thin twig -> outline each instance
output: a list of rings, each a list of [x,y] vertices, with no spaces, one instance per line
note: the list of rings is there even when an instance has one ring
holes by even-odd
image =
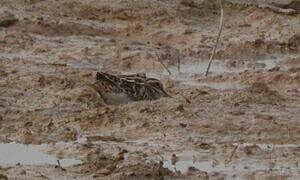
[[[230,157],[227,159],[225,163],[227,164],[231,162],[233,157],[237,150],[239,146],[239,144],[237,144],[234,148],[232,152],[231,153]]]
[[[219,41],[223,26],[224,9],[223,6],[223,0],[219,0],[219,2],[221,10],[221,15],[220,19],[219,30],[215,45],[212,52],[208,66],[206,72],[205,76],[207,76],[209,72],[210,67],[216,51],[217,47]]]
[[[167,71],[168,71],[169,75],[173,74],[171,72],[166,66],[160,59],[159,57],[157,58],[158,60]]]
[[[59,160],[57,160],[58,166],[60,169],[61,167],[61,165]]]
[[[185,96],[182,94],[178,94],[185,99],[186,103],[191,104],[190,98],[189,100],[186,96]]]
[[[177,65],[178,73],[180,73],[180,67],[181,61],[181,57],[179,56],[177,60]]]
[[[57,166],[60,170],[65,171],[66,171],[66,169],[62,167],[59,160],[57,160],[58,166]]]

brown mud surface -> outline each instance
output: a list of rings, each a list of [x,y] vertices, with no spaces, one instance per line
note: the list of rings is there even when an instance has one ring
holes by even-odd
[[[0,179],[182,179],[300,179],[300,14],[283,14],[253,5],[225,3],[225,24],[211,72],[207,78],[204,74],[217,32],[219,17],[219,7],[213,1],[171,0],[156,1],[151,0],[2,0],[0,10],[0,141]],[[164,98],[149,102],[137,102],[116,106],[107,106],[91,85],[94,81],[96,72],[101,70],[121,73],[146,72],[147,76],[159,78],[173,98]],[[172,74],[166,72],[159,61],[167,65]],[[177,69],[178,58],[181,62],[179,73]]]

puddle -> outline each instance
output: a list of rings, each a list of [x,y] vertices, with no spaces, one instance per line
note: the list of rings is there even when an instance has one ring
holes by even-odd
[[[230,163],[226,164],[223,162],[218,162],[214,160],[208,156],[207,152],[189,151],[184,151],[180,154],[177,154],[177,159],[172,161],[171,155],[164,156],[164,167],[174,172],[179,172],[184,173],[188,172],[190,167],[192,167],[204,172],[211,173],[216,172],[225,174],[226,175],[240,175],[252,173],[264,172],[269,171],[267,172],[279,173],[282,175],[299,175],[300,171],[297,160],[291,161],[276,161],[275,163],[271,161],[266,159],[241,157],[237,159],[232,160]],[[275,145],[275,148],[299,148],[300,146],[296,144],[287,144],[283,145]],[[255,144],[262,148],[266,148],[271,151],[274,145],[270,144]],[[254,144],[248,143],[238,147],[242,147],[251,146]]]
[[[235,162],[234,164],[226,165],[222,163],[218,164],[219,165],[214,165],[212,161],[195,162],[191,161],[179,161],[177,162],[173,165],[171,161],[167,161],[164,163],[164,167],[169,169],[174,172],[179,171],[183,173],[187,172],[189,167],[193,167],[199,170],[207,172],[207,173],[218,172],[229,174],[232,174],[252,171],[264,171],[269,170],[268,166],[258,163],[253,163],[247,162],[249,163]]]
[[[220,74],[229,73],[238,73],[246,70],[255,69],[261,69],[268,70],[280,65],[280,62],[287,58],[285,57],[282,57],[278,58],[273,58],[257,60],[252,62],[253,61],[245,61],[245,64],[238,67],[230,67],[226,66],[225,61],[226,60],[215,60],[213,61],[210,69],[210,73],[220,75]],[[189,63],[181,64],[180,68],[181,74],[191,75],[198,74],[205,74],[209,62],[205,61],[189,60],[189,58],[186,59],[182,61],[185,62],[197,62],[195,63]],[[172,74],[178,74],[177,66],[173,66],[168,69],[170,70]],[[164,71],[163,72],[164,75],[168,75],[168,72]]]
[[[195,87],[201,87],[205,86],[214,89],[222,90],[233,89],[242,89],[244,86],[236,82],[201,82],[194,80],[185,80],[187,81],[182,81],[182,84]]]
[[[245,87],[240,84],[235,82],[204,82],[199,84],[202,86],[207,86],[214,89],[224,90],[229,89],[243,89],[241,88]]]
[[[129,145],[136,146],[138,147],[145,146],[149,148],[152,147],[157,148],[161,147],[174,148],[171,146],[173,146],[172,144],[160,143],[156,142],[146,139],[137,139],[139,140],[124,141],[124,143],[127,143]]]
[[[23,165],[43,165],[47,164],[52,165],[56,165],[58,164],[57,159],[54,155],[51,155],[43,153],[42,151],[46,149],[48,145],[44,144],[40,145],[27,145],[11,142],[13,143],[4,143],[0,144],[0,165],[14,165],[19,163]],[[83,163],[79,160],[78,160],[70,158],[65,158],[63,159],[59,159],[61,166],[64,167],[70,166]]]
[[[287,163],[280,163],[280,165],[277,163],[274,167],[271,163],[256,161],[250,160],[252,161],[236,161],[227,165],[223,163],[217,164],[219,165],[214,165],[213,161],[204,161],[200,162],[186,161],[179,161],[174,164],[174,166],[170,160],[164,162],[164,167],[174,172],[177,172],[186,173],[190,167],[192,167],[204,172],[211,173],[216,172],[224,174],[228,176],[235,175],[239,180],[238,175],[242,176],[244,174],[264,172],[268,171],[269,172],[278,172],[282,175],[297,175],[299,170],[298,169],[296,165],[296,163],[294,163],[294,165]]]
[[[13,52],[14,53],[1,53],[0,58],[3,59],[10,61],[16,61],[21,59],[25,60],[26,59],[30,59],[34,56],[33,55],[31,52],[25,51],[21,51],[17,53]]]
[[[254,62],[247,62],[246,64],[246,68],[243,70],[250,69],[258,69],[269,70],[278,66],[283,59],[281,58],[279,59],[268,59],[258,60]],[[283,67],[281,66],[280,66],[281,68]]]
[[[204,75],[209,61],[199,61],[195,63],[189,63],[181,64],[180,71],[182,73],[178,73],[177,67],[173,66],[169,68],[172,74],[171,75],[165,70],[161,72],[157,72],[153,71],[147,73],[147,76],[160,79],[164,76],[168,76],[168,77],[181,83],[185,85],[196,87],[201,87],[206,86],[215,89],[223,90],[232,89],[241,89],[245,87],[237,82],[200,82],[190,77],[196,74],[198,75],[200,74]],[[277,57],[279,58],[272,57],[268,59],[262,59],[254,61],[245,61],[245,64],[238,67],[229,67],[225,65],[225,61],[215,60],[213,61],[211,66],[210,73],[217,75],[220,75],[226,73],[237,73],[242,72],[246,70],[256,69],[260,69],[269,70],[275,67],[279,66],[283,69],[282,70],[288,69],[280,66],[280,62],[287,58],[285,57]],[[189,62],[188,57],[184,62]],[[194,62],[197,60],[192,60],[190,61]]]
[[[254,146],[254,145],[259,147],[262,150],[270,150],[274,148],[299,148],[300,151],[300,144],[263,144],[247,143],[242,143],[244,144],[240,144],[239,145],[240,149],[242,147]],[[233,145],[235,146],[238,145],[238,144],[234,143]]]
[[[195,63],[191,63],[181,64],[180,68],[180,72],[183,74],[191,75],[198,74],[202,74],[204,75],[206,71],[208,65],[208,61],[199,61]],[[224,62],[223,62],[219,60],[214,60],[212,63],[210,70],[210,73],[215,74],[221,74],[235,72],[240,72],[244,70],[244,68],[230,68],[225,65]],[[173,75],[178,73],[177,67],[173,66],[170,69]],[[164,74],[168,74],[169,73],[164,71]],[[183,60],[186,62],[188,62],[188,60]]]
[[[169,146],[165,144],[160,144],[156,142],[150,141],[147,139],[142,139],[126,141],[125,140],[119,141],[119,138],[116,138],[112,135],[108,133],[95,133],[95,135],[86,136],[80,135],[75,142],[79,144],[85,144],[90,143],[98,145],[100,144],[121,145],[121,144],[134,146],[141,147],[145,146],[148,147],[160,147]]]
[[[214,82],[202,82],[198,80],[196,80],[192,77],[191,77],[193,73],[182,73],[178,74],[177,72],[173,72],[175,73],[171,75],[162,74],[151,72],[146,74],[149,77],[160,79],[164,76],[167,76],[173,80],[176,81],[181,84],[193,87],[201,87],[205,86],[214,89],[222,90],[233,89],[241,89],[245,87],[237,82]],[[136,73],[138,72],[133,72]]]
[[[73,60],[71,61],[70,61],[66,64],[69,66],[75,69],[83,69],[98,70],[102,68],[103,67],[99,64],[94,64],[90,62],[82,60]]]

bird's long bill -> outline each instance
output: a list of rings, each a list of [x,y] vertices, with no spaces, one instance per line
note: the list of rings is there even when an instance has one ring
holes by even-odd
[[[173,98],[170,94],[165,91],[164,88],[162,88],[159,90],[163,92],[165,96],[163,97],[168,97]]]

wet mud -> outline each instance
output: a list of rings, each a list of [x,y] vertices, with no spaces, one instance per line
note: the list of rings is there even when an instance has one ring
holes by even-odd
[[[60,1],[20,0],[3,0],[0,11],[0,178],[7,179],[300,179],[300,141],[300,17],[298,13],[289,14],[277,12],[251,4],[246,5],[225,1],[225,23],[215,59],[208,76],[204,75],[216,36],[219,17],[219,6],[212,1],[192,1],[170,0],[162,1],[142,0],[136,1],[106,0],[102,1],[90,0],[64,0]],[[97,71],[104,71],[120,74],[145,73],[150,77],[161,79],[166,91],[173,97],[150,101],[142,101],[116,106],[106,105],[92,85]],[[171,74],[162,66],[161,61],[170,70]]]

